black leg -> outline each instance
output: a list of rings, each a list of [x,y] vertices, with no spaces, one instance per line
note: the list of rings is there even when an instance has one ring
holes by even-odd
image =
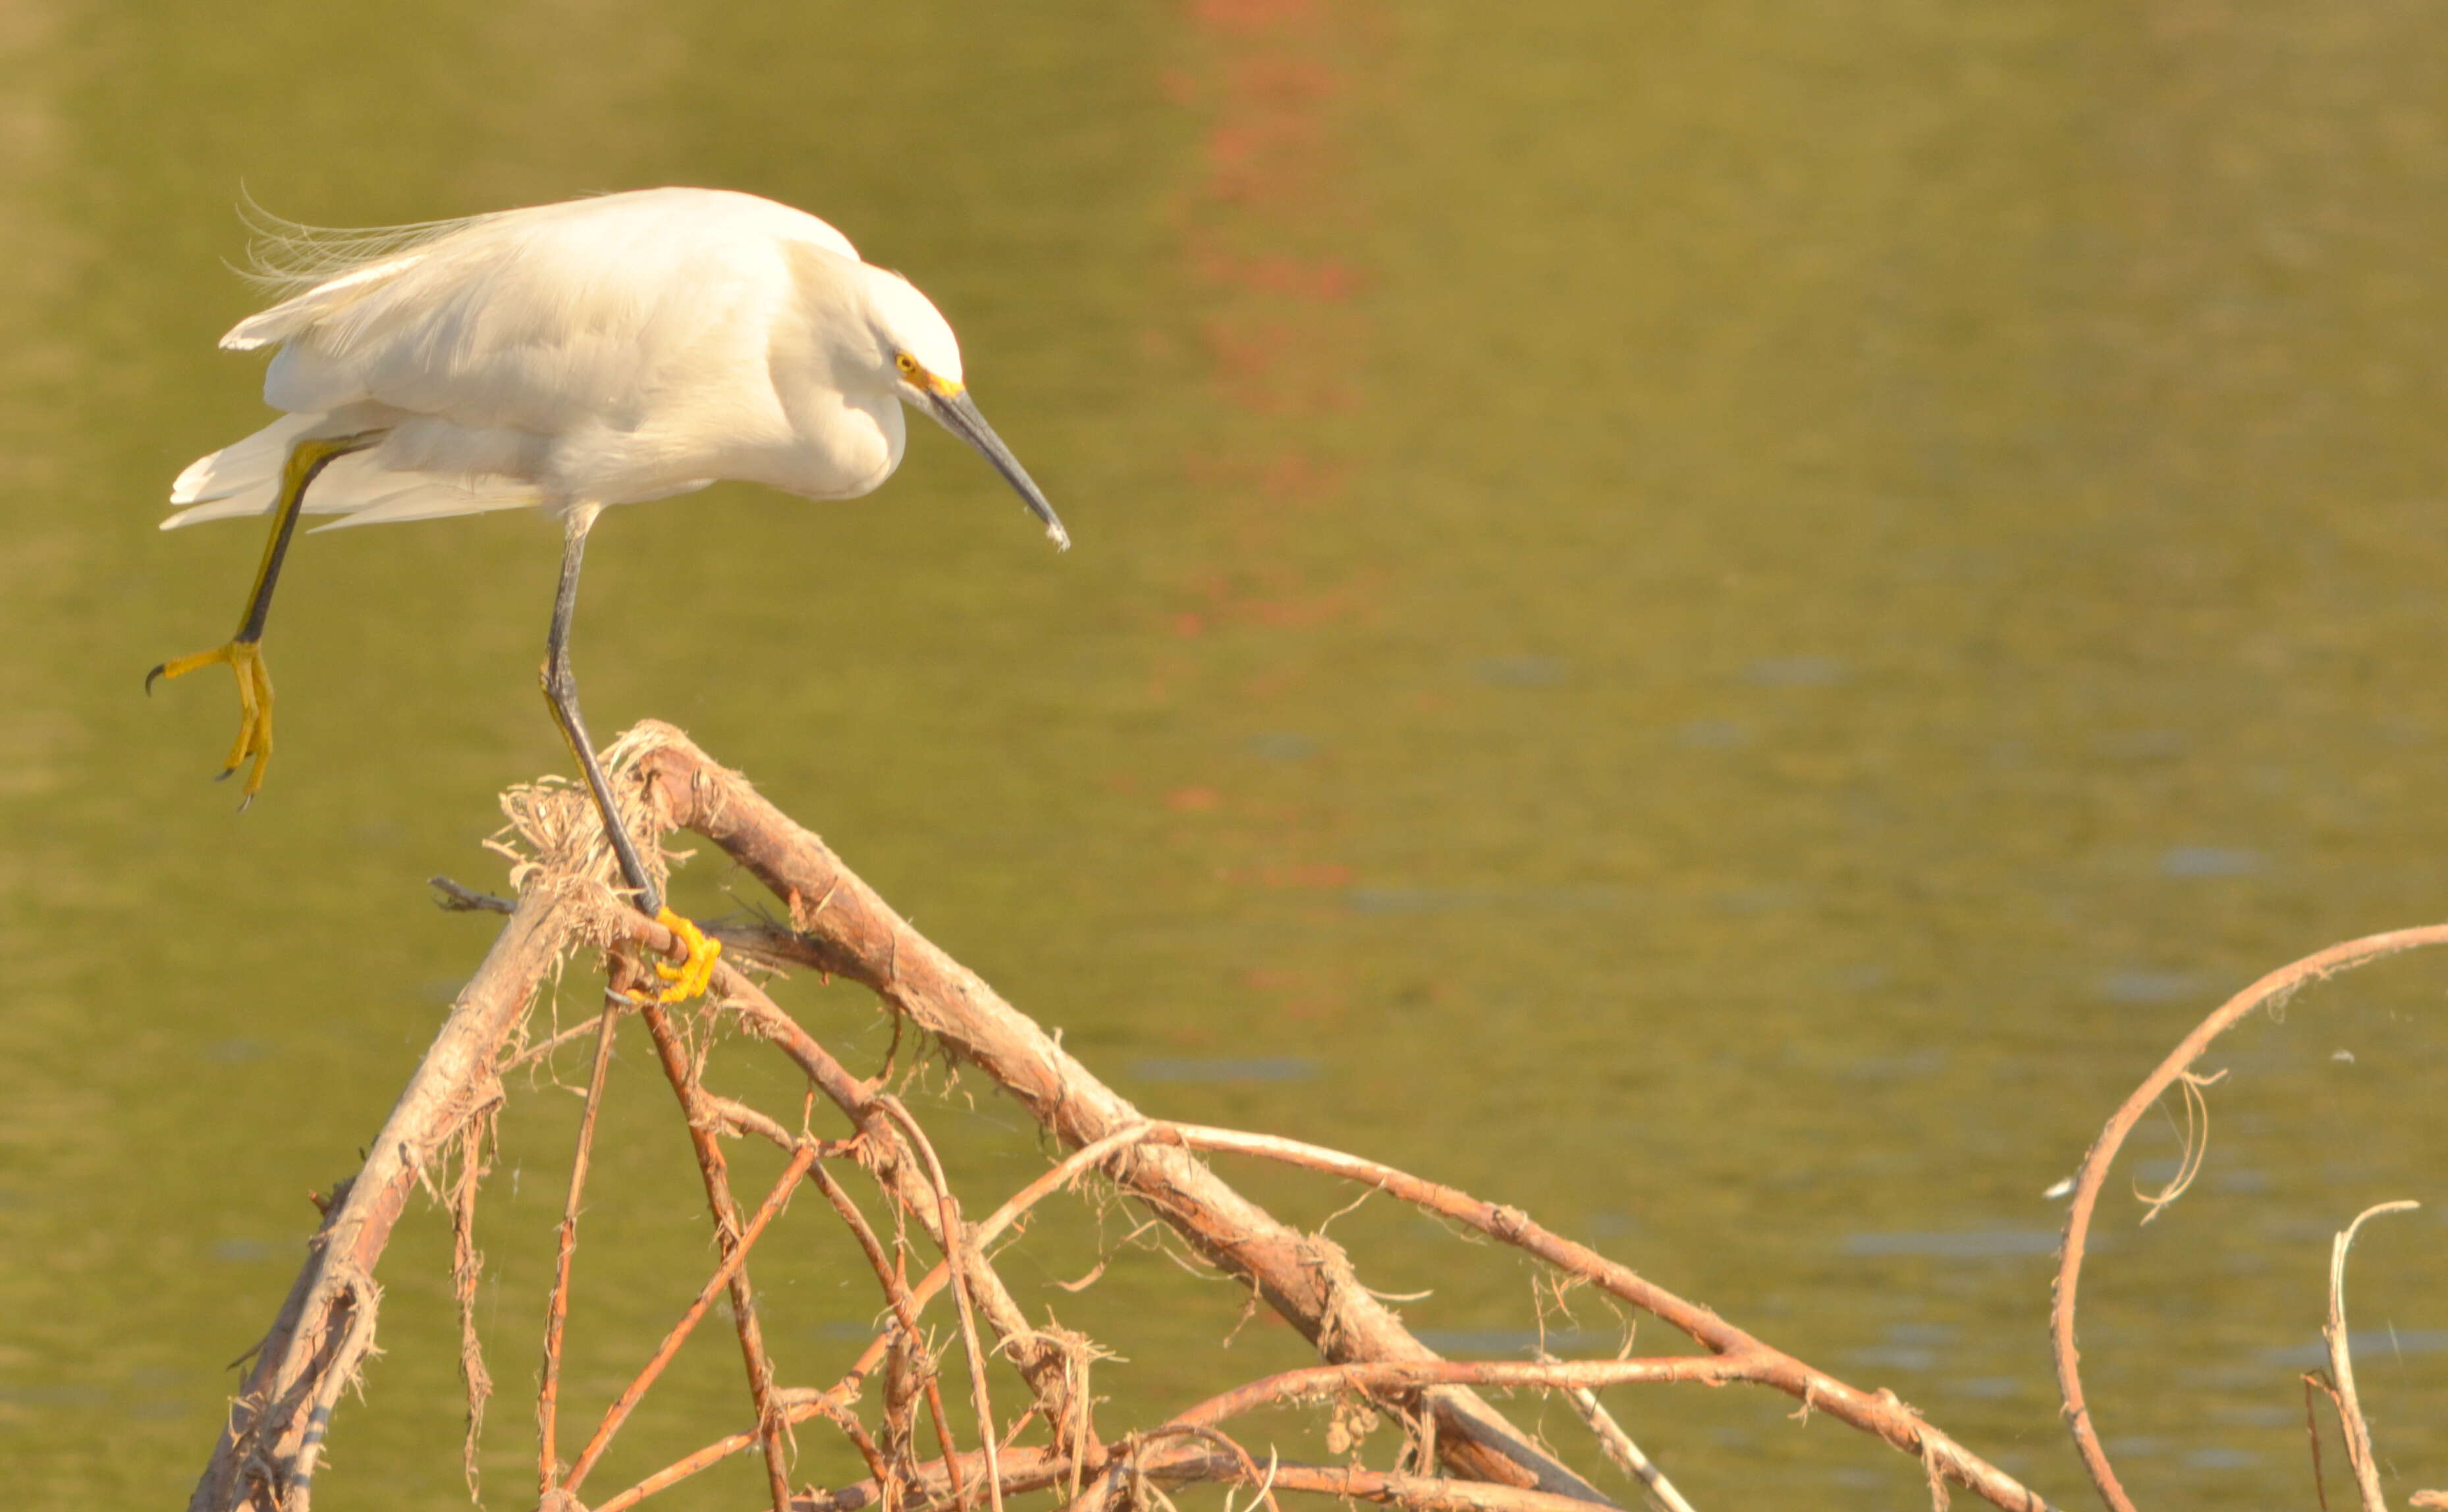
[[[376,444],[388,432],[373,431],[346,436],[311,438],[295,443],[287,457],[274,508],[274,523],[236,635],[224,645],[156,665],[145,677],[146,691],[163,679],[175,679],[209,664],[230,665],[237,678],[241,706],[240,730],[220,776],[226,777],[252,759],[240,807],[244,808],[261,786],[272,749],[272,685],[259,648],[275,589],[309,487],[333,461]]]
[[[595,505],[575,505],[567,514],[565,546],[547,642],[547,657],[543,675],[543,689],[561,730],[580,764],[626,883],[636,892],[639,909],[649,916],[659,915],[664,907],[660,893],[642,867],[616,808],[608,785],[583,724],[568,654],[568,644],[586,535],[602,507]]]
[[[274,590],[309,487],[330,464],[341,457],[373,446],[388,432],[368,432],[351,436],[300,442],[293,449],[285,471],[283,491],[273,530],[239,630],[234,639],[242,642],[259,642],[263,635]]]

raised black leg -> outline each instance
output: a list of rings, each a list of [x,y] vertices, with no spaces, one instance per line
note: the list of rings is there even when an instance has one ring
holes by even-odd
[[[236,636],[220,647],[156,664],[145,676],[147,693],[157,680],[178,678],[210,664],[230,666],[237,679],[241,707],[240,730],[221,775],[224,779],[252,759],[240,805],[242,810],[261,787],[273,748],[273,688],[259,649],[272,599],[308,488],[333,461],[378,443],[387,432],[376,430],[346,436],[311,438],[296,442],[287,457],[274,508],[274,524]]]

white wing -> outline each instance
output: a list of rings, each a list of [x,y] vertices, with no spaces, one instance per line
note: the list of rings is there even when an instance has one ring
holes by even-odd
[[[772,447],[786,431],[769,372],[776,325],[802,318],[801,248],[855,263],[855,248],[825,221],[752,195],[660,188],[503,213],[399,232],[292,237],[285,245],[306,268],[272,262],[272,279],[311,285],[233,328],[221,344],[239,350],[279,344],[264,382],[267,401],[291,413],[260,431],[189,467],[174,486],[172,526],[269,510],[289,445],[313,430],[387,429],[383,444],[334,463],[308,492],[308,510],[358,515],[364,523],[517,507],[581,495],[611,504],[680,492],[724,474],[725,449]]]

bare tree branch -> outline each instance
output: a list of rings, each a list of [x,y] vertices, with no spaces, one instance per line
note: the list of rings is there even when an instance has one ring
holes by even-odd
[[[2136,1512],[2101,1444],[2083,1391],[2075,1325],[2079,1283],[2092,1217],[2107,1175],[2133,1126],[2170,1087],[2185,1081],[2192,1065],[2217,1037],[2265,1004],[2280,1001],[2311,983],[2401,952],[2448,943],[2448,924],[2375,934],[2332,946],[2267,973],[2228,1000],[2190,1032],[2117,1108],[2084,1158],[2076,1176],[2054,1292],[2050,1334],[2065,1418],[2089,1475],[2111,1512]],[[2149,1211],[2154,1215],[2174,1194],[2165,1194]],[[2198,1170],[2197,1153],[2188,1162]]]
[[[1264,1134],[1148,1120],[1027,1018],[915,931],[809,833],[664,725],[627,733],[605,762],[650,870],[661,873],[663,833],[694,828],[760,877],[789,908],[791,928],[746,927],[771,961],[805,963],[866,985],[906,1020],[1006,1091],[1069,1153],[972,1225],[919,1117],[874,1079],[857,1077],[731,958],[717,964],[706,1008],[687,1018],[639,995],[638,950],[669,952],[674,938],[613,893],[610,855],[583,794],[550,781],[507,794],[518,902],[359,1176],[335,1192],[310,1259],[256,1366],[190,1512],[308,1512],[312,1473],[332,1409],[373,1345],[376,1264],[411,1185],[427,1180],[453,1138],[469,1152],[450,1186],[461,1300],[472,1294],[472,1219],[482,1168],[469,1130],[501,1097],[498,1074],[594,1032],[594,1055],[559,1234],[538,1396],[538,1482],[542,1512],[583,1512],[577,1495],[697,1323],[727,1291],[747,1374],[750,1422],[597,1504],[596,1512],[625,1512],[730,1456],[761,1447],[773,1512],[974,1512],[1021,1492],[1061,1487],[1077,1508],[1169,1508],[1165,1487],[1206,1482],[1250,1489],[1274,1512],[1279,1492],[1370,1500],[1426,1512],[1558,1512],[1609,1502],[1577,1472],[1487,1405],[1476,1388],[1563,1393],[1653,1495],[1674,1496],[1597,1403],[1598,1388],[1751,1382],[1785,1392],[1919,1459],[1938,1498],[1958,1483],[1999,1506],[2044,1512],[2041,1498],[1953,1441],[1891,1394],[1844,1384],[1519,1212],[1362,1158]],[[1255,1380],[1117,1440],[1099,1433],[1088,1368],[1108,1355],[1081,1334],[1030,1321],[996,1269],[996,1249],[1040,1202],[1093,1174],[1310,1338],[1326,1364]],[[1664,1319],[1704,1352],[1636,1359],[1445,1361],[1418,1342],[1323,1234],[1291,1230],[1233,1189],[1206,1162],[1217,1153],[1286,1164],[1384,1193],[1520,1249],[1560,1275]],[[619,1016],[634,1009],[648,1030],[695,1151],[715,1225],[717,1260],[691,1305],[616,1401],[564,1476],[557,1458],[576,1243]],[[746,1262],[803,1179],[821,1190],[883,1290],[882,1321],[848,1373],[822,1389],[783,1386],[763,1345]],[[1221,1426],[1239,1412],[1325,1399],[1361,1422],[1370,1400],[1400,1415],[1407,1430],[1395,1469],[1296,1464],[1251,1453]],[[593,1019],[522,1050],[521,1022],[542,978],[580,943],[606,952],[616,987]],[[704,1069],[734,1032],[798,1068],[808,1101],[785,1117],[706,1090]],[[819,1417],[838,1426],[862,1456],[867,1481],[794,1497],[787,1481],[791,1426]],[[957,1313],[979,1444],[957,1449],[923,1312],[946,1290]],[[752,1217],[741,1215],[721,1139],[744,1134],[786,1151],[788,1166]],[[851,1158],[880,1185],[890,1224],[872,1223],[822,1161]],[[1034,1403],[1004,1423],[994,1412],[988,1367],[999,1359],[1027,1382]],[[806,1131],[819,1099],[849,1120],[850,1138],[819,1140]],[[939,1456],[916,1461],[915,1418],[922,1406],[934,1420]],[[880,1430],[860,1414],[866,1382],[883,1372]],[[453,902],[485,912],[499,901],[453,886]]]
[[[492,1066],[544,979],[559,959],[576,921],[557,890],[539,890],[523,894],[481,967],[456,998],[449,1018],[367,1154],[362,1169],[330,1203],[301,1270],[230,1410],[219,1443],[190,1502],[191,1512],[303,1512],[332,1408],[373,1344],[373,1271],[410,1193],[466,1119],[499,1096]]]

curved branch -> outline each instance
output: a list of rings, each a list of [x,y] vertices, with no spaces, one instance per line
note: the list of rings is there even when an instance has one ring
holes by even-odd
[[[2046,1504],[2037,1493],[1943,1434],[1889,1391],[1866,1392],[1838,1380],[1750,1335],[1715,1313],[1639,1276],[1628,1267],[1538,1225],[1526,1214],[1358,1157],[1277,1137],[1195,1125],[1158,1124],[1149,1136],[1150,1142],[1177,1141],[1195,1149],[1258,1156],[1367,1183],[1400,1198],[1514,1245],[1667,1322],[1719,1356],[1742,1361],[1741,1372],[1725,1377],[1769,1386],[1922,1459],[1938,1472],[1999,1506],[2038,1512]]]
[[[2133,1504],[2113,1471],[2092,1421],[2080,1379],[2075,1323],[2078,1286],[2091,1220],[2109,1170],[2132,1129],[2162,1094],[2184,1078],[2211,1042],[2255,1009],[2290,994],[2308,984],[2398,953],[2448,943],[2448,925],[2433,925],[2380,933],[2338,944],[2267,973],[2228,1000],[2190,1032],[2113,1114],[2077,1171],[2051,1312],[2051,1341],[2065,1417],[2088,1473],[2112,1512],[2134,1512]]]

